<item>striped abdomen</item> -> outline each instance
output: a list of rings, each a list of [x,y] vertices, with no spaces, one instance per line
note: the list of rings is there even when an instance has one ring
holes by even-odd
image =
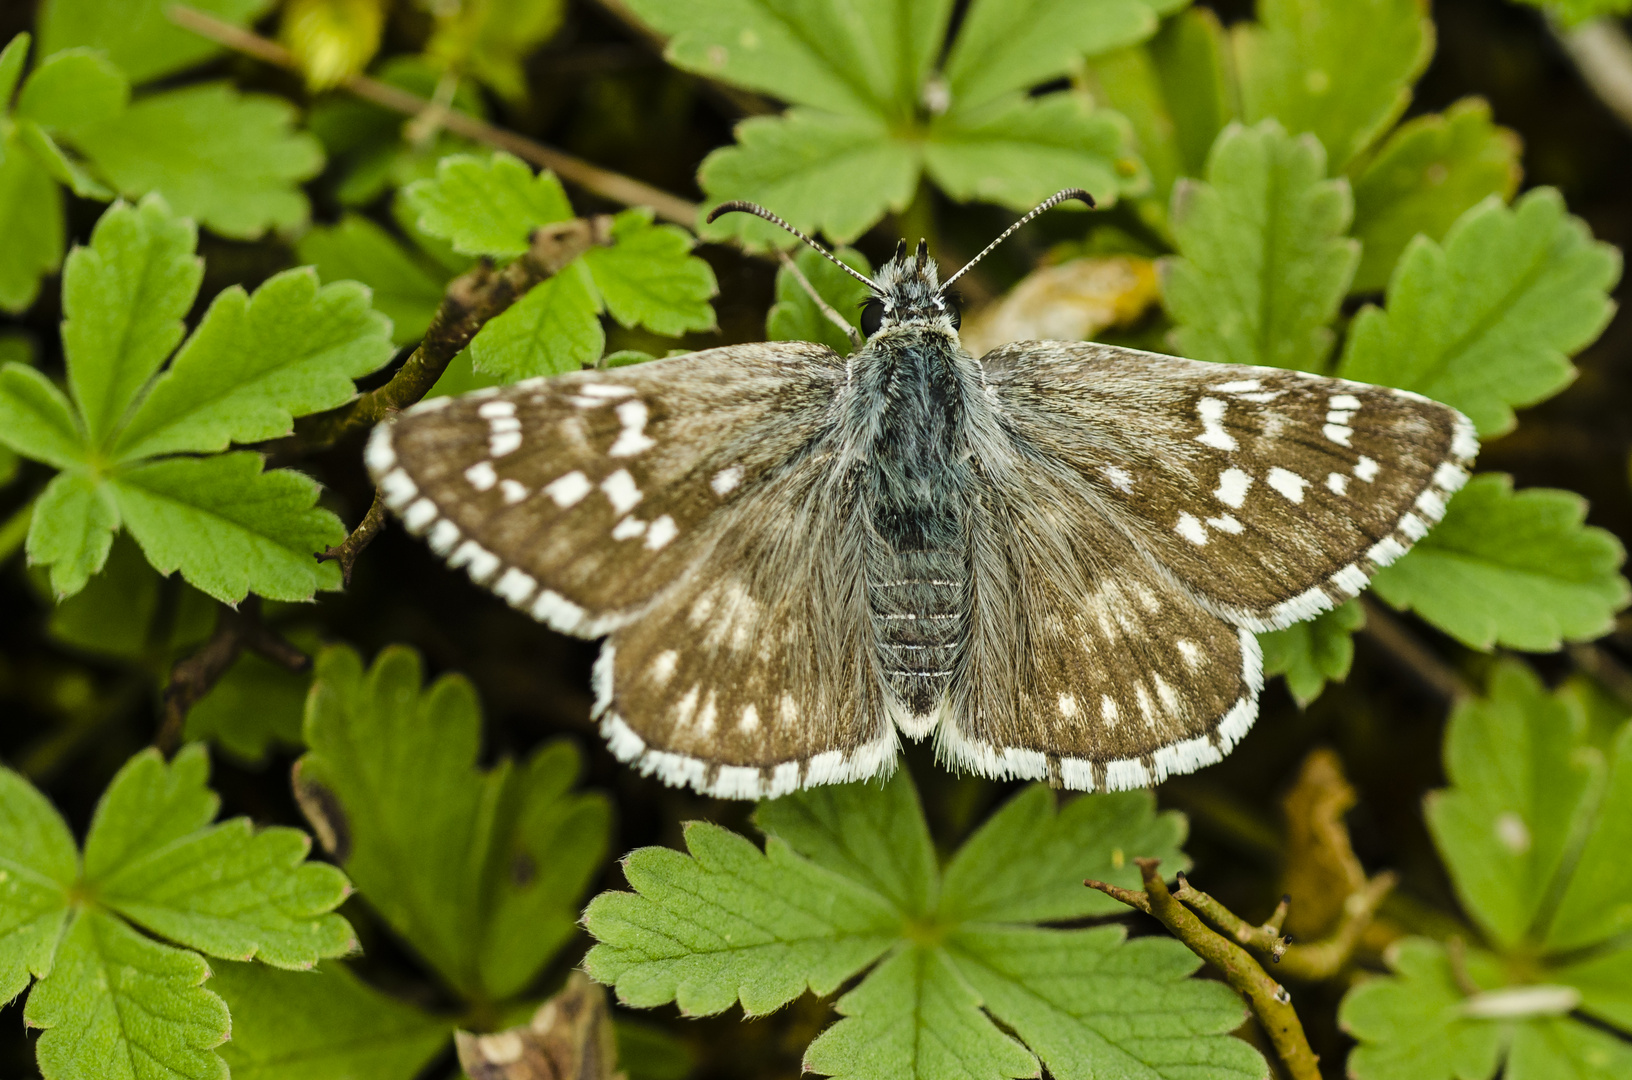
[[[887,682],[912,714],[925,717],[932,712],[948,688],[965,628],[965,572],[962,558],[945,551],[899,551],[870,586],[870,599],[876,625],[881,667]]]

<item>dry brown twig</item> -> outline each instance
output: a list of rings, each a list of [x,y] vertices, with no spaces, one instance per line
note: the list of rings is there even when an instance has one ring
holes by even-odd
[[[309,656],[262,623],[260,617],[260,597],[250,594],[237,608],[222,604],[212,636],[199,648],[175,664],[163,694],[162,717],[154,745],[168,757],[181,745],[187,714],[216,684],[236,660],[245,648],[291,671],[302,672],[309,669],[312,662]]]
[[[1140,893],[1090,879],[1083,883],[1155,917],[1197,956],[1212,964],[1247,1002],[1293,1080],[1320,1080],[1318,1059],[1310,1047],[1287,990],[1267,974],[1259,962],[1239,944],[1212,929],[1170,892],[1159,871],[1159,859],[1136,858],[1146,889]]]

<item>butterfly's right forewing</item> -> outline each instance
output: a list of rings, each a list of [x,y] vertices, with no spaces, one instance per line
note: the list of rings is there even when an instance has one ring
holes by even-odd
[[[733,346],[607,371],[587,371],[422,403],[375,429],[366,460],[389,506],[438,553],[497,594],[560,631],[595,637],[627,622],[659,592],[679,579],[708,551],[703,525],[805,451],[827,426],[835,387],[843,379],[843,362],[825,346],[789,342]]]

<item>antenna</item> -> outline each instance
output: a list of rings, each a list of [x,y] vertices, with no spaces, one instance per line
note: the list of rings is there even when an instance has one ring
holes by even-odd
[[[1045,200],[1008,228],[962,268],[945,281],[940,287],[938,295],[943,293],[960,277],[978,263],[1016,231],[1042,213],[1065,201],[1072,199],[1079,199],[1092,209],[1096,204],[1089,193],[1079,188],[1063,189]]]
[[[840,260],[831,252],[779,216],[752,202],[737,200],[723,203],[714,209],[706,219],[709,224],[726,213],[743,212],[751,214],[779,226],[799,239],[822,255],[846,273],[866,285],[876,295],[880,290],[877,284]]]

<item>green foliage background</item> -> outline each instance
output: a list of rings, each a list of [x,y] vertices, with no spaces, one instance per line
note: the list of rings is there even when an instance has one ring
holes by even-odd
[[[1632,640],[1623,541],[1631,532],[1628,334],[1614,307],[1632,224],[1632,137],[1588,92],[1548,35],[1627,8],[1622,0],[1217,0],[803,0],[461,0],[198,0],[194,7],[277,36],[309,63],[304,76],[234,56],[169,23],[160,0],[38,0],[0,15],[0,648],[0,1076],[406,1080],[456,1075],[450,1033],[518,1025],[579,965],[616,993],[619,1052],[632,1080],[787,1076],[1254,1079],[1279,1067],[1239,999],[1177,942],[1079,881],[1139,882],[1131,859],[1153,855],[1255,920],[1308,868],[1279,802],[1312,748],[1335,747],[1359,795],[1347,822],[1363,865],[1402,877],[1350,964],[1329,981],[1289,986],[1327,1076],[1378,1080],[1632,1076]],[[768,337],[850,345],[770,252],[792,239],[742,214],[701,226],[711,204],[749,197],[830,240],[863,271],[922,234],[945,265],[972,253],[1035,201],[1066,185],[1092,189],[1102,211],[1045,215],[968,279],[973,308],[1050,260],[1132,255],[1160,278],[1160,304],[1105,339],[1221,362],[1277,365],[1396,386],[1457,405],[1484,440],[1478,473],[1430,535],[1359,601],[1263,639],[1270,685],[1256,729],[1225,763],[1152,792],[1060,799],[1043,788],[948,775],[918,746],[889,783],[816,790],[755,807],[708,801],[636,776],[605,754],[588,719],[590,645],[553,635],[449,571],[393,526],[363,555],[350,582],[311,554],[342,539],[371,503],[357,432],[313,451],[290,432],[389,378],[458,274],[518,257],[536,227],[604,212],[612,235],[490,321],[450,365],[432,394]],[[438,109],[487,120],[697,203],[698,220],[662,221],[436,125]],[[153,751],[172,666],[209,641],[232,604],[314,658],[302,674],[246,650],[188,713],[174,758]],[[329,86],[348,56],[382,82],[438,103],[412,122]],[[840,313],[855,315],[859,287],[811,252],[793,261]],[[1294,916],[1342,897],[1294,892]]]

